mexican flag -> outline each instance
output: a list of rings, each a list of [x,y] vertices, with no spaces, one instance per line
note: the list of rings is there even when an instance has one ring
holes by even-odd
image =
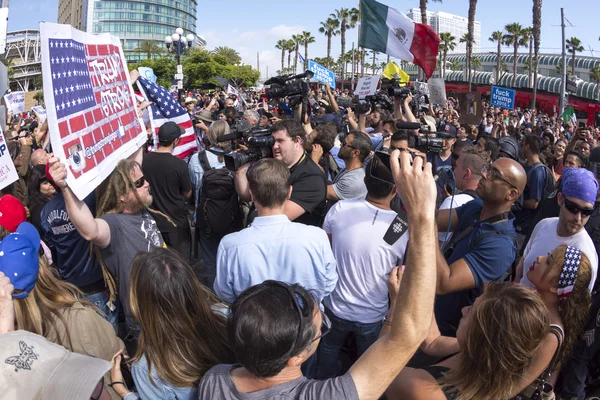
[[[560,117],[566,122],[570,122],[576,126],[577,122],[577,120],[573,106],[568,106]]]
[[[440,39],[437,33],[429,26],[425,24],[416,23],[398,11],[374,0],[361,0],[360,46],[384,53],[397,58],[414,63],[422,68],[427,78],[431,76],[435,70]]]

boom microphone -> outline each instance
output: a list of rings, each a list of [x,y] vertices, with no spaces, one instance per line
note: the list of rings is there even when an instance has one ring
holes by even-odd
[[[421,129],[421,124],[418,122],[405,122],[397,121],[395,124],[396,129],[405,129],[410,130]]]

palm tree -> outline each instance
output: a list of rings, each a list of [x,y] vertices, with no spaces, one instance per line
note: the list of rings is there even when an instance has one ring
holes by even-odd
[[[539,56],[540,42],[541,20],[541,14],[542,0],[533,0],[533,22],[532,27],[534,42],[534,70],[533,85],[532,100],[531,109],[536,109],[536,99],[538,83],[537,80],[538,74]]]
[[[359,19],[359,10],[355,8],[350,9],[346,8],[341,8],[335,10],[330,16],[338,20],[340,24],[341,46],[341,54],[345,54],[346,34],[346,30],[356,27]],[[342,72],[341,89],[343,90],[345,75],[346,67],[345,63],[342,63]]]
[[[291,55],[295,48],[295,43],[291,38],[290,40],[286,40],[286,51],[288,51],[288,59],[287,66],[289,72],[291,65]]]
[[[473,76],[476,77],[476,72],[482,68],[482,62],[480,58],[473,56],[471,59],[471,67],[472,67],[474,72]]]
[[[422,23],[424,24],[428,24],[427,17],[427,13],[426,15],[427,10],[427,6],[428,0],[420,0],[420,7]],[[432,2],[442,2],[442,0],[432,0]]]
[[[315,38],[311,33],[307,31],[303,31],[300,35],[300,42],[298,42],[304,46],[305,53],[304,58],[305,59],[304,66],[304,70],[308,70],[308,45],[314,43],[315,43]]]
[[[376,62],[376,58],[379,53],[379,52],[378,52],[374,50],[371,51],[372,59],[373,61],[371,65],[372,68],[372,72],[374,76],[375,74],[375,67],[377,66]]]
[[[139,40],[137,48],[133,51],[146,54],[146,59],[149,60],[152,58],[152,55],[158,55],[164,52],[163,47],[159,45],[156,41],[152,40]]]
[[[501,31],[494,31],[488,40],[492,42],[496,42],[497,44],[497,57],[496,74],[495,78],[496,82],[496,84],[499,84],[500,72],[501,50],[501,48],[503,40],[503,32]]]
[[[298,54],[300,42],[302,37],[301,34],[296,34],[298,35],[292,35],[292,40],[294,41],[295,45],[294,49],[295,53],[294,60],[294,73],[298,72],[297,71]]]
[[[443,32],[439,34],[441,42],[440,43],[441,49],[443,56],[443,65],[442,69],[443,73],[442,78],[445,77],[445,73],[447,60],[447,53],[453,50],[456,46],[456,39],[451,33],[447,32]]]
[[[512,23],[505,26],[505,30],[506,32],[503,37],[503,41],[505,45],[509,46],[513,46],[514,51],[513,66],[513,75],[512,84],[513,88],[516,84],[517,70],[517,61],[518,48],[525,45],[526,43],[523,39],[523,27],[518,23]]]
[[[468,78],[467,76],[469,86],[468,90],[471,91],[471,70],[472,54],[474,39],[474,28],[475,16],[476,12],[477,0],[469,0],[468,21],[468,28],[466,45],[466,55]]]
[[[448,65],[449,68],[453,71],[457,71],[461,69],[461,63],[456,60],[452,60]]]
[[[575,74],[576,62],[576,53],[584,51],[584,47],[582,46],[581,42],[578,38],[574,37],[570,37],[572,38],[566,40],[566,44],[567,52],[571,53],[572,55],[572,72],[573,76]]]
[[[281,50],[281,71],[284,71],[285,52],[287,49],[287,41],[282,39],[278,41],[275,47]]]
[[[559,77],[562,77],[563,71],[563,64],[562,60],[559,60],[556,66],[556,72]],[[567,65],[566,69],[566,73],[567,75],[571,75],[573,74],[573,70]]]
[[[361,67],[361,77],[365,76],[364,75],[365,65],[366,50],[363,48],[361,48],[361,55],[360,59]]]
[[[238,65],[241,61],[241,59],[240,55],[235,49],[225,46],[218,46],[213,50],[209,53],[215,55],[220,55],[224,57],[228,60],[228,62],[234,65]]]
[[[596,83],[596,94],[595,98],[597,101],[600,95],[600,65],[596,65],[590,69],[590,79]]]
[[[330,60],[331,58],[331,41],[333,36],[340,34],[339,25],[339,20],[332,18],[327,18],[326,22],[321,22],[321,27],[319,28],[319,32],[325,34],[327,38],[327,59]],[[326,64],[327,68],[331,68],[331,64]]]
[[[533,49],[533,27],[527,27],[522,30],[523,35],[523,39],[527,44],[524,46],[529,48],[529,55],[527,67],[528,71],[528,80],[530,87],[532,83],[533,63],[533,55],[532,57]]]

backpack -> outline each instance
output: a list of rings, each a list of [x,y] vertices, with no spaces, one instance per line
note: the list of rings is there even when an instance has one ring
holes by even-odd
[[[196,212],[196,230],[208,236],[220,239],[227,234],[241,230],[243,226],[243,215],[238,196],[235,188],[234,177],[234,173],[226,168],[217,169],[211,168],[204,150],[198,153],[200,164],[204,171],[202,179],[202,186],[198,194],[198,206]]]
[[[531,180],[531,174],[537,169],[543,167],[546,173],[546,183],[543,190],[542,199],[539,203],[537,208],[538,210],[543,200],[549,196],[554,192],[556,183],[555,180],[554,175],[551,170],[542,163],[538,161],[538,163],[533,164],[533,168],[527,172],[527,186]],[[514,212],[523,210],[524,197],[524,193],[521,193],[519,198],[513,205],[511,211]]]

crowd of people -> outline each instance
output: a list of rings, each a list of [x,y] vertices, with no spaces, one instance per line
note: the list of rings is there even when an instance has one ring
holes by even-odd
[[[267,98],[262,92],[243,92],[241,96],[195,91],[180,100],[193,122],[198,151],[184,160],[172,155],[184,130],[172,121],[159,127],[155,151],[144,146],[118,164],[110,176],[86,198],[79,200],[66,182],[68,164],[52,154],[47,125],[23,116],[10,116],[5,132],[8,149],[20,179],[0,191],[0,349],[2,398],[145,399],[550,399],[591,399],[600,394],[600,339],[595,337],[600,321],[600,297],[597,293],[598,251],[600,244],[600,130],[533,110],[503,110],[484,102],[481,125],[463,125],[457,100],[417,107],[410,92],[387,103],[359,103],[348,91],[312,87],[303,106]],[[408,123],[418,123],[422,129],[405,129]]]

